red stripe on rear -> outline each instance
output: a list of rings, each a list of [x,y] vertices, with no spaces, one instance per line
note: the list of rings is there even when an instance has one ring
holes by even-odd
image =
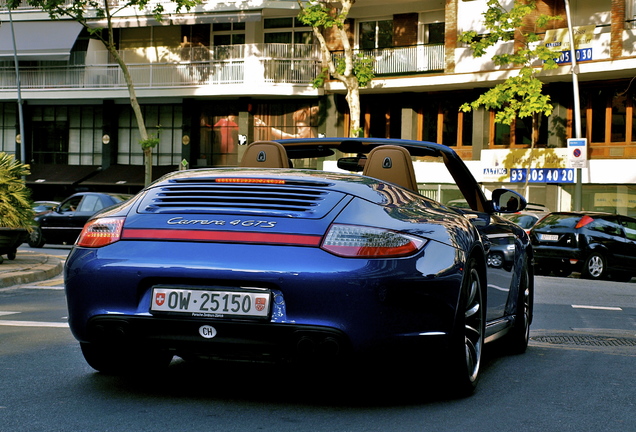
[[[307,246],[319,246],[321,241],[322,236],[291,234],[248,232],[225,231],[182,230],[165,229],[124,229],[121,238],[126,240],[141,239],[163,240],[186,241],[217,242],[246,243],[277,244],[281,244]]]

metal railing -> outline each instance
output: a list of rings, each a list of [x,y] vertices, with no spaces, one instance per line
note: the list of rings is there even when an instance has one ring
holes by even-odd
[[[247,83],[285,83],[310,85],[321,71],[318,46],[312,45],[290,44],[246,44],[240,45],[209,47],[184,47],[153,49],[155,56],[153,62],[146,59],[136,50],[124,50],[120,52],[129,69],[136,88],[155,88],[221,85]],[[77,64],[84,60],[83,55],[75,56],[66,64],[54,63],[20,67],[22,89],[64,89],[125,88],[126,84],[120,67],[104,52],[100,64]],[[399,47],[365,51],[366,55],[375,58],[375,75],[415,73],[444,70],[444,47],[440,45],[419,45],[410,47]],[[15,72],[12,61],[0,62],[0,89],[16,89]]]

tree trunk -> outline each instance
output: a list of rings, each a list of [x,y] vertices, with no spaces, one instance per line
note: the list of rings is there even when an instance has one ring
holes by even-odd
[[[131,106],[135,115],[140,136],[141,142],[144,142],[148,140],[148,135],[142,111],[136,95],[133,81],[127,66],[113,45],[108,44],[108,49],[109,51],[120,67],[128,88]],[[152,182],[152,147],[143,147],[144,157],[144,185],[146,186]]]

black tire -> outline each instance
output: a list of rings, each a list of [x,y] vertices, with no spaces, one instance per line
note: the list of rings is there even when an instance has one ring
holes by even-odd
[[[597,280],[604,279],[607,275],[607,262],[605,258],[601,253],[597,252],[593,252],[585,259],[581,275],[583,278]]]
[[[44,238],[40,227],[35,227],[30,233],[28,242],[29,246],[35,248],[39,248],[43,247],[45,243],[45,239]]]
[[[506,337],[507,347],[510,353],[517,354],[522,354],[527,350],[533,313],[533,290],[530,273],[526,265],[524,266],[521,275],[517,300],[514,325]]]
[[[479,380],[485,330],[485,296],[483,290],[481,278],[474,257],[466,264],[466,271],[462,285],[454,330],[450,340],[448,366],[449,380],[451,384],[451,391],[455,396],[464,397],[473,393]]]
[[[503,267],[504,263],[504,258],[503,254],[497,252],[493,252],[488,255],[487,262],[488,265],[495,268],[499,268]]]
[[[80,343],[82,353],[87,363],[94,369],[102,373],[110,375],[149,374],[168,367],[173,357],[170,353],[159,351],[137,349],[123,345],[118,345],[86,343]]]

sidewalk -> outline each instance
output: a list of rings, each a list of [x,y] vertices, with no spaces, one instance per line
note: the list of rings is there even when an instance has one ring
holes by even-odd
[[[4,260],[0,265],[0,288],[10,287],[8,286],[23,284],[45,280],[60,275],[63,269],[63,261],[59,258],[53,256],[35,252],[18,250],[15,260],[10,260],[3,256]]]

